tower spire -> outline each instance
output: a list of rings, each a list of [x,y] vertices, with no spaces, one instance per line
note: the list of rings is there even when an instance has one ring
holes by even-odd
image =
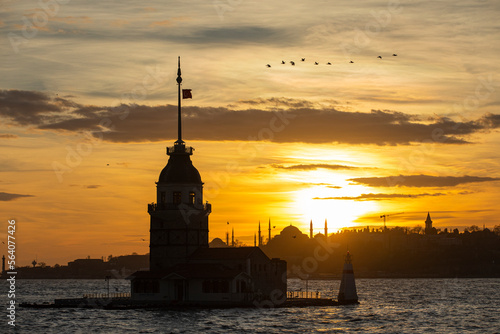
[[[178,58],[178,65],[177,78],[176,80],[178,84],[178,140],[174,143],[179,144],[183,144],[182,136],[181,115],[181,85],[182,81],[180,63],[180,55]]]

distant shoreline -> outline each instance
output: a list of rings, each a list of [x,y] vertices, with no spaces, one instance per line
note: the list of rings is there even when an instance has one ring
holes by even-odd
[[[496,278],[500,279],[500,275],[494,276],[431,276],[420,275],[412,276],[404,276],[400,275],[388,276],[374,276],[376,275],[368,276],[359,276],[355,274],[355,279],[456,279],[485,279]],[[38,280],[42,279],[53,280],[104,280],[104,277],[65,277],[61,278],[51,277],[31,277],[27,278],[17,277],[18,280]],[[312,277],[307,280],[313,281],[334,280],[341,280],[340,276],[327,276],[323,277]],[[300,277],[292,276],[287,279],[301,279]],[[127,279],[125,278],[120,278],[112,277],[109,279]]]

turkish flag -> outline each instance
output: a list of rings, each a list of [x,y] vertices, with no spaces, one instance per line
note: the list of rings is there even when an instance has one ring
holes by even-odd
[[[183,99],[185,99],[192,98],[191,89],[182,89],[182,93]]]

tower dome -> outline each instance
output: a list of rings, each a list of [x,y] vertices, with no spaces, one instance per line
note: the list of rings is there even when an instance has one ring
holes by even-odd
[[[201,176],[197,169],[194,167],[190,158],[191,150],[182,152],[168,152],[170,156],[167,165],[163,169],[160,174],[159,178],[158,183],[179,184],[202,184]]]

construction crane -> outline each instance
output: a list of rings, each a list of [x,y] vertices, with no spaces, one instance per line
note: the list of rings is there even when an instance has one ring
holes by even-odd
[[[403,212],[399,212],[401,213],[385,214],[380,216],[380,218],[383,218],[384,220],[384,230],[386,230],[386,219],[387,217],[397,215],[405,213]]]

